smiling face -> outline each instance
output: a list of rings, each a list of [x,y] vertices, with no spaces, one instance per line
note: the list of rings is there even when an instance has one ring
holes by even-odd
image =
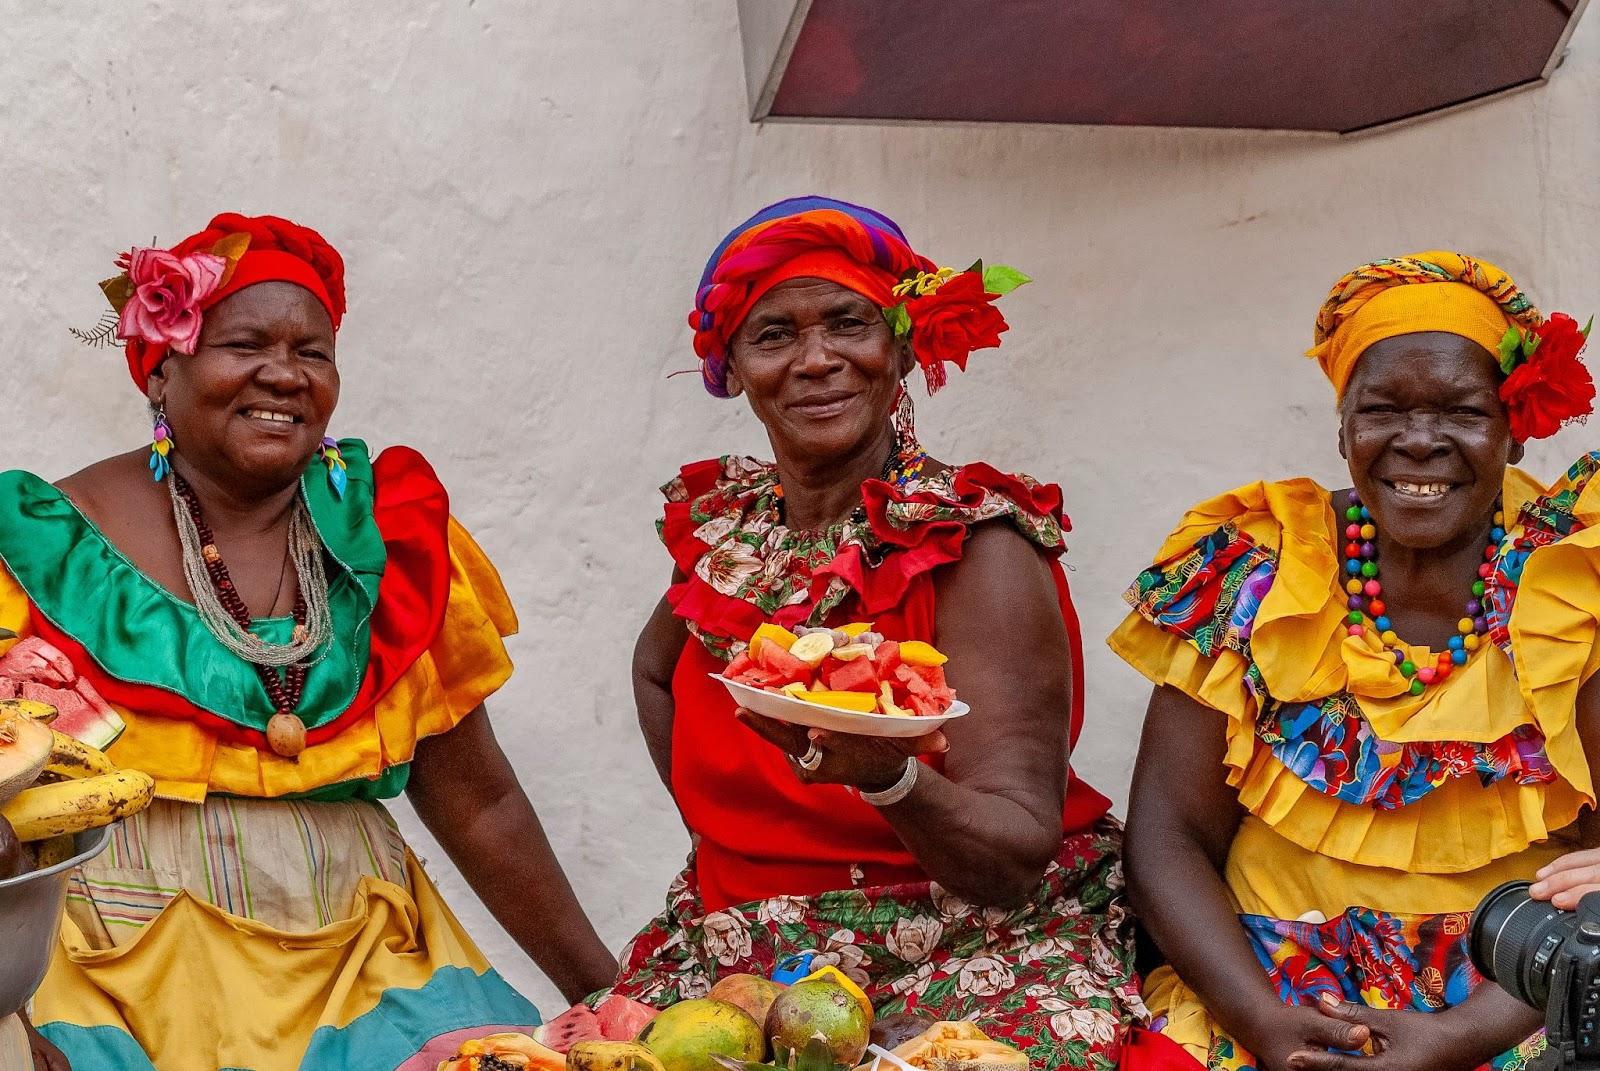
[[[1343,398],[1340,442],[1354,485],[1385,537],[1412,549],[1443,548],[1482,538],[1501,491],[1506,465],[1520,461],[1523,448],[1511,438],[1506,412],[1498,393],[1500,379],[1495,358],[1479,344],[1452,333],[1427,332],[1396,336],[1373,344],[1362,356]]]
[[[886,436],[898,384],[914,364],[909,344],[894,338],[879,307],[861,294],[831,281],[803,277],[775,285],[755,304],[734,338],[730,352],[728,382],[732,393],[743,393],[766,428],[778,458],[799,463],[828,463],[851,459]]]
[[[334,332],[327,311],[308,290],[287,282],[266,282],[243,289],[207,309],[195,354],[170,356],[150,379],[148,395],[152,403],[165,409],[180,459],[231,486],[269,493],[297,480],[321,442],[339,397],[340,379],[335,362]]]

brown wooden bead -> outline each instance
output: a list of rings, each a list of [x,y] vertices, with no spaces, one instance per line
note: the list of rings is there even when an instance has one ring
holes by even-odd
[[[282,757],[292,759],[297,758],[306,747],[306,731],[303,722],[293,714],[277,713],[269,721],[266,733],[268,743],[273,752]]]

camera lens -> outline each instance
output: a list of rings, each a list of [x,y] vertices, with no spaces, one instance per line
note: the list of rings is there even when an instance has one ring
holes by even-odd
[[[1501,885],[1483,898],[1474,915],[1469,942],[1471,959],[1480,972],[1520,1001],[1542,1011],[1549,998],[1553,956],[1573,926],[1573,915],[1531,898],[1526,880]]]

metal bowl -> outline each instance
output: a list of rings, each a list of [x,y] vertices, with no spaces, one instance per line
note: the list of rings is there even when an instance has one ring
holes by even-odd
[[[108,826],[75,835],[75,856],[54,866],[0,881],[0,948],[6,951],[0,958],[0,1021],[24,1007],[44,978],[56,943],[70,872],[105,849],[113,828]]]

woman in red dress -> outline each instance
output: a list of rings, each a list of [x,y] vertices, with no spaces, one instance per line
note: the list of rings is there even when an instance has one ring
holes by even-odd
[[[833,964],[863,986],[880,1013],[911,1010],[931,1018],[968,1019],[1025,1050],[1035,1068],[1113,1065],[1129,1023],[1141,1015],[1119,865],[1120,831],[1104,797],[1071,774],[1068,758],[1082,720],[1081,644],[1062,566],[1064,521],[1059,489],[979,463],[951,466],[929,457],[916,441],[904,379],[920,365],[932,390],[975,349],[996,346],[1006,325],[992,301],[1027,278],[1000,266],[952,273],[913,253],[898,227],[877,212],[816,196],[777,203],[738,227],[711,257],[690,319],[708,390],[720,397],[743,395],[766,429],[776,462],[731,457],[689,465],[668,486],[660,533],[676,567],[671,586],[640,636],[634,667],[640,726],[697,845],[662,914],[627,949],[617,992],[660,1005],[704,994],[720,974],[769,972],[792,954],[811,953],[811,967]],[[948,678],[972,712],[914,741],[810,731],[739,710],[714,678],[760,625],[833,626],[868,620],[887,639],[930,641],[949,656]]]

